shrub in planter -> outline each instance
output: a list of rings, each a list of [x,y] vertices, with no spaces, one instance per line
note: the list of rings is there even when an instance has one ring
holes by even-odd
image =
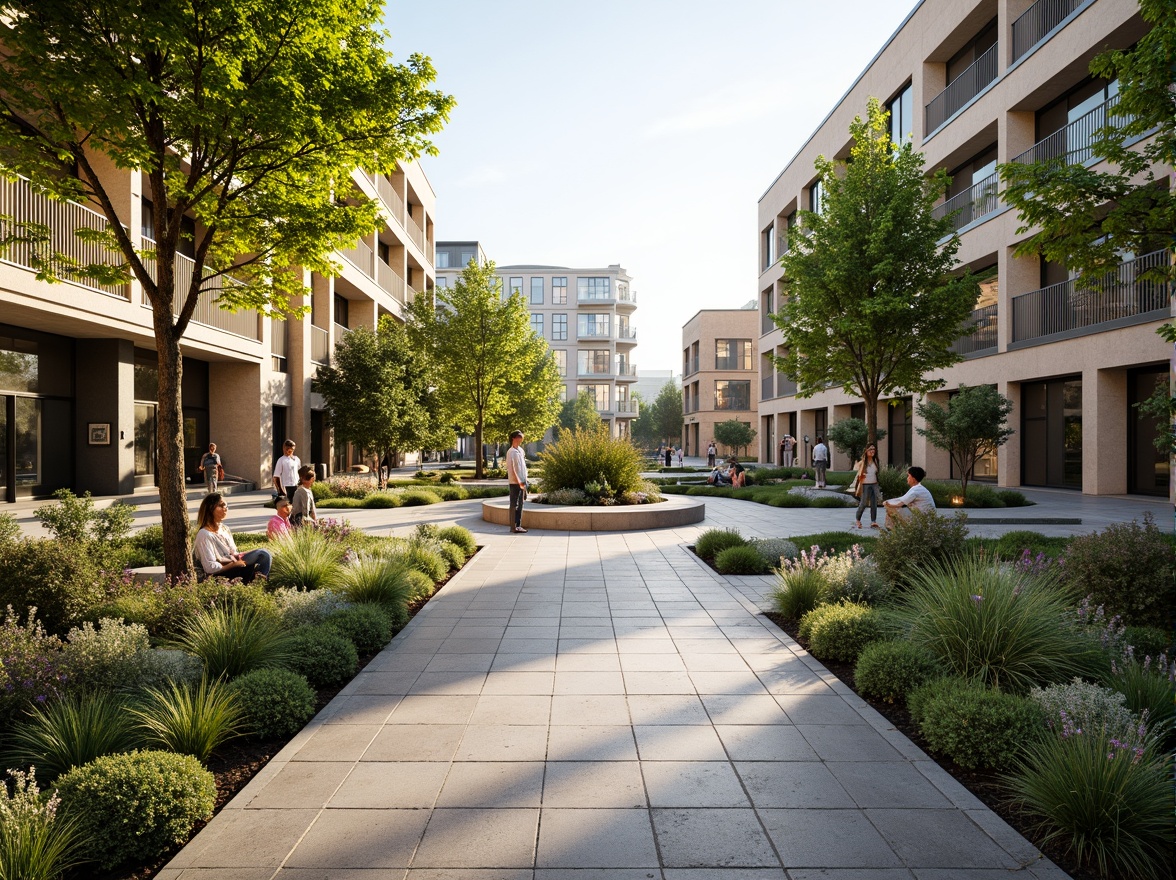
[[[824,598],[828,590],[828,584],[822,572],[818,569],[800,567],[779,570],[776,589],[773,594],[773,600],[777,611],[788,620],[799,620],[824,602]]]
[[[325,620],[325,625],[337,631],[352,642],[359,654],[365,655],[373,654],[383,649],[392,638],[394,626],[393,617],[380,606],[373,604],[361,604],[333,613]]]
[[[1176,601],[1176,547],[1147,514],[1142,524],[1136,521],[1112,525],[1098,533],[1074,537],[1065,551],[1063,568],[1065,581],[1077,595],[1089,595],[1093,604],[1104,606],[1109,613],[1121,615],[1124,623],[1135,625],[1166,626]]]
[[[461,548],[467,559],[473,556],[477,550],[476,540],[472,532],[462,526],[453,525],[438,529],[438,537],[443,540],[451,542]]]
[[[332,614],[350,607],[352,603],[342,592],[326,588],[315,590],[305,590],[293,588],[279,588],[273,595],[283,625],[290,629],[321,624]]]
[[[272,592],[267,591],[268,582],[259,580],[247,585],[239,580],[216,577],[196,583],[194,587],[199,607],[232,607],[248,608],[263,616],[276,617],[278,613],[278,608]]]
[[[711,529],[700,535],[695,544],[695,551],[697,555],[706,560],[713,560],[720,551],[733,547],[746,545],[746,541],[737,531],[727,530]]]
[[[781,538],[754,538],[747,541],[747,545],[756,549],[772,569],[779,567],[782,558],[795,559],[799,553],[799,549],[796,544],[789,540]]]
[[[437,550],[447,563],[450,570],[457,570],[464,566],[467,558],[464,552],[459,546],[447,541],[441,540],[438,544]]]
[[[109,693],[94,693],[68,696],[36,707],[11,732],[2,758],[6,766],[35,766],[41,780],[51,780],[77,766],[81,766],[103,755],[130,751],[142,744],[142,738],[137,732],[124,700]]]
[[[203,662],[198,658],[181,650],[158,648],[140,654],[138,660],[141,670],[141,686],[159,688],[170,682],[181,684],[195,684],[203,677],[204,669]]]
[[[908,691],[906,700],[909,713],[913,722],[920,724],[923,720],[925,708],[936,700],[959,693],[972,687],[972,683],[960,677],[952,675],[946,676],[934,677]]]
[[[1100,877],[1164,880],[1173,876],[1172,826],[1173,797],[1171,760],[1150,741],[1135,739],[1124,742],[1106,730],[1096,729],[1029,743],[1014,772],[1005,780],[1018,805],[1036,819],[1043,842],[1058,842],[1082,864],[1094,867]]]
[[[99,557],[90,542],[25,539],[6,546],[4,564],[0,566],[0,609],[9,604],[18,609],[35,606],[42,624],[51,633],[62,634],[81,619],[87,610],[106,599],[105,583],[97,561]]]
[[[12,514],[6,513],[0,513],[0,547],[8,546],[17,542],[22,538],[22,530],[16,518]]]
[[[715,566],[719,573],[737,575],[753,575],[766,574],[771,571],[771,565],[754,546],[746,545],[725,548],[715,556]]]
[[[60,668],[60,641],[54,636],[48,635],[36,617],[36,608],[29,608],[23,623],[9,604],[0,622],[0,723],[16,717],[30,704],[43,703],[57,696],[65,687],[65,677]]]
[[[611,437],[607,431],[588,429],[561,430],[558,440],[546,446],[539,456],[544,490],[548,492],[563,489],[579,489],[587,491],[588,483],[596,483],[602,487],[607,484],[611,495],[640,491],[642,463],[640,455],[627,439]]]
[[[947,756],[961,766],[969,769],[982,768],[1001,769],[1011,767],[1021,749],[1028,744],[1042,739],[1045,728],[1044,713],[1039,706],[1027,698],[987,688],[977,682],[965,687],[947,691],[928,700],[922,708],[920,730],[934,752]]]
[[[1169,747],[1176,743],[1176,662],[1170,661],[1165,653],[1155,657],[1146,657],[1141,660],[1137,657],[1117,660],[1112,663],[1111,671],[1104,681],[1106,686],[1125,696],[1127,708],[1141,718],[1146,711],[1148,727],[1161,743]]]
[[[808,630],[809,650],[817,659],[854,662],[865,646],[884,637],[881,624],[875,611],[868,606],[846,602],[833,605],[823,605],[806,614],[801,623],[801,628]]]
[[[355,646],[336,630],[324,625],[313,627],[304,627],[294,632],[291,639],[292,652],[286,664],[289,669],[305,676],[314,688],[323,688],[342,683],[354,675],[358,664],[358,656]]]
[[[271,588],[282,587],[311,589],[330,588],[336,585],[345,549],[337,542],[327,540],[312,528],[304,527],[282,535],[271,543],[273,560],[267,586]]]
[[[404,502],[401,494],[396,491],[386,490],[384,491],[374,492],[363,499],[362,506],[369,509],[394,509],[403,506]]]
[[[897,588],[905,588],[918,571],[951,561],[963,554],[968,531],[965,516],[943,515],[913,511],[909,521],[900,521],[874,543],[872,555],[881,573]]]
[[[1172,631],[1158,627],[1142,626],[1127,626],[1123,634],[1123,642],[1132,647],[1135,656],[1157,656],[1162,653],[1173,654],[1173,648],[1176,644]]]
[[[140,703],[130,709],[146,741],[151,745],[177,753],[191,755],[203,762],[221,744],[245,733],[244,708],[226,683],[205,678],[195,686],[172,682],[161,688],[148,690]]]
[[[411,568],[406,574],[409,588],[408,602],[416,602],[428,599],[436,592],[436,583],[427,575]]]
[[[433,488],[433,492],[443,501],[465,500],[469,497],[469,493],[465,487],[453,485],[440,485]],[[442,483],[453,480],[452,475],[444,474],[441,479]]]
[[[140,624],[126,623],[122,619],[102,618],[97,628],[89,622],[70,630],[61,655],[62,669],[68,677],[70,687],[80,689],[108,688],[113,689],[129,689],[141,685],[144,669],[138,658],[151,647],[147,628]]]
[[[1048,727],[1060,734],[1069,726],[1088,732],[1105,729],[1114,737],[1125,739],[1133,735],[1139,726],[1140,720],[1126,705],[1125,695],[1075,677],[1071,683],[1055,684],[1045,688],[1034,687],[1029,692],[1029,698],[1043,709]]]
[[[830,579],[827,597],[830,602],[849,601],[875,606],[883,604],[890,598],[892,591],[891,585],[878,569],[877,565],[871,557],[853,559],[843,571],[838,567],[840,576]]]
[[[292,648],[291,637],[277,618],[260,614],[251,608],[231,606],[212,608],[198,612],[185,621],[175,639],[168,646],[182,650],[201,659],[208,675],[214,678],[225,676],[230,678],[256,668],[283,666]]]
[[[196,822],[208,819],[212,814],[217,794],[213,775],[190,756],[158,751],[146,751],[102,757],[70,771],[58,780],[55,793],[62,799],[58,817],[77,823],[84,840],[86,855],[106,870],[122,864],[152,861],[171,847],[186,842]]]
[[[543,503],[554,505],[560,505],[581,506],[588,503],[588,496],[582,489],[570,488],[558,489],[546,492],[543,497]]]
[[[422,506],[441,503],[442,499],[436,492],[430,489],[416,488],[404,489],[399,492],[402,506]]]
[[[345,570],[339,588],[340,593],[352,603],[377,605],[391,615],[394,621],[406,616],[406,608],[414,589],[413,574],[425,578],[432,588],[433,580],[409,568],[402,559],[367,555],[360,555]]]
[[[291,736],[302,728],[314,714],[315,694],[305,677],[292,671],[283,669],[258,669],[237,678],[229,685],[244,710],[244,721],[253,735],[260,739],[281,738]]]
[[[855,667],[854,678],[859,694],[892,703],[904,701],[908,693],[934,676],[937,670],[935,658],[930,652],[920,646],[905,640],[877,641],[862,649]]]
[[[420,542],[411,541],[399,555],[402,560],[411,568],[421,572],[431,578],[433,582],[442,581],[449,572],[449,566],[447,562],[438,551]]]

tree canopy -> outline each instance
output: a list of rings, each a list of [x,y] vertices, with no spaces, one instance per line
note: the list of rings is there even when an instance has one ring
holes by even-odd
[[[216,287],[221,308],[252,308],[280,314],[299,309],[305,269],[332,273],[329,252],[376,228],[377,206],[345,186],[355,167],[390,172],[399,160],[435,151],[427,136],[441,129],[454,100],[429,88],[435,74],[427,57],[412,55],[404,65],[394,64],[379,26],[384,7],[376,0],[210,0],[206,2],[142,4],[92,0],[13,0],[5,5],[4,59],[0,67],[0,146],[4,174],[26,176],[33,189],[55,199],[92,204],[110,222],[107,231],[82,233],[110,248],[110,262],[85,266],[50,250],[45,228],[30,224],[4,237],[31,239],[41,245],[40,276],[50,280],[65,275],[138,281],[151,307],[159,368],[157,459],[166,570],[175,576],[192,570],[183,469],[183,426],[180,405],[180,343],[202,293]],[[143,198],[150,203],[153,241],[125,227],[123,181],[102,176],[110,168],[141,172]],[[191,253],[191,266],[176,266],[181,249]]]
[[[938,448],[948,451],[961,479],[962,493],[966,494],[968,480],[973,477],[976,463],[983,456],[994,452],[1016,432],[1007,426],[1007,418],[1013,408],[1012,402],[1001,394],[992,386],[969,386],[961,385],[957,393],[950,398],[946,407],[934,402],[921,402],[916,405],[916,412],[927,426],[915,429]]]
[[[460,431],[473,434],[477,451],[475,470],[479,478],[484,472],[481,452],[484,442],[500,442],[515,427],[536,438],[556,423],[560,407],[559,396],[561,380],[553,357],[545,342],[531,330],[528,310],[520,292],[503,298],[493,261],[479,266],[472,260],[450,288],[436,288],[436,301],[419,295],[410,309],[409,335],[413,348],[436,365],[437,398],[449,421]],[[494,436],[485,436],[489,428]]]
[[[746,423],[736,419],[732,419],[716,423],[713,428],[714,438],[719,444],[726,446],[736,451],[742,448],[746,454],[747,449],[755,439],[757,432]]]
[[[870,443],[869,428],[864,420],[852,417],[834,422],[827,431],[828,440],[837,450],[848,456],[855,463],[861,460],[864,450]],[[887,434],[887,430],[880,428],[875,428],[874,442],[882,441]]]
[[[596,409],[594,397],[588,391],[581,391],[577,396],[566,401],[562,405],[558,420],[559,430],[584,430],[600,428],[603,423]]]
[[[877,402],[883,394],[923,393],[942,384],[929,375],[960,360],[949,348],[965,329],[979,291],[971,274],[953,274],[959,242],[948,219],[936,220],[931,210],[946,190],[949,180],[943,169],[925,178],[922,156],[906,144],[899,148],[889,138],[888,114],[876,99],[869,99],[867,118],[856,117],[850,128],[852,143],[848,162],[837,163],[822,156],[815,162],[825,193],[821,212],[798,211],[803,234],[789,235],[790,250],[781,258],[786,301],[774,320],[782,332],[787,355],[774,359],[777,369],[796,381],[800,398],[837,386],[865,401],[870,436],[877,436]]]
[[[682,392],[673,381],[666,383],[659,392],[653,404],[653,424],[657,439],[675,443],[680,442],[684,423]]]

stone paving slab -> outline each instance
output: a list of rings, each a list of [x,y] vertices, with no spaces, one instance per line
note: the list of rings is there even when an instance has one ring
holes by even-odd
[[[476,530],[482,550],[354,681],[272,760],[159,875],[164,880],[595,880],[817,880],[986,880],[999,876],[1065,878],[1061,872],[761,614],[772,588],[771,578],[721,578],[686,550],[700,528],[618,535],[537,533],[517,536],[458,520]],[[388,533],[409,531],[425,507],[380,512]],[[734,514],[750,505],[707,505]]]

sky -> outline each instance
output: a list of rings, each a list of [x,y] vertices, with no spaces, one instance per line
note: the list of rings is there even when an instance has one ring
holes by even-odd
[[[432,58],[439,87],[458,101],[445,129],[432,139],[441,153],[421,161],[437,197],[436,240],[477,240],[498,265],[525,263],[589,268],[618,263],[631,275],[638,306],[632,322],[639,334],[633,361],[641,368],[681,371],[681,327],[701,309],[738,308],[758,297],[758,200],[916,4],[916,0],[603,0],[575,3],[558,0],[386,0],[385,22],[396,61],[418,52]]]

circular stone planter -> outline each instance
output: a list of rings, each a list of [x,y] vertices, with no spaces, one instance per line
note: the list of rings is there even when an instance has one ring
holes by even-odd
[[[705,517],[705,504],[700,500],[683,496],[667,496],[664,502],[653,504],[614,506],[575,506],[536,504],[524,504],[522,521],[523,527],[561,531],[634,531],[673,527],[701,522]],[[509,526],[509,499],[501,497],[482,501],[482,520],[504,526]]]

